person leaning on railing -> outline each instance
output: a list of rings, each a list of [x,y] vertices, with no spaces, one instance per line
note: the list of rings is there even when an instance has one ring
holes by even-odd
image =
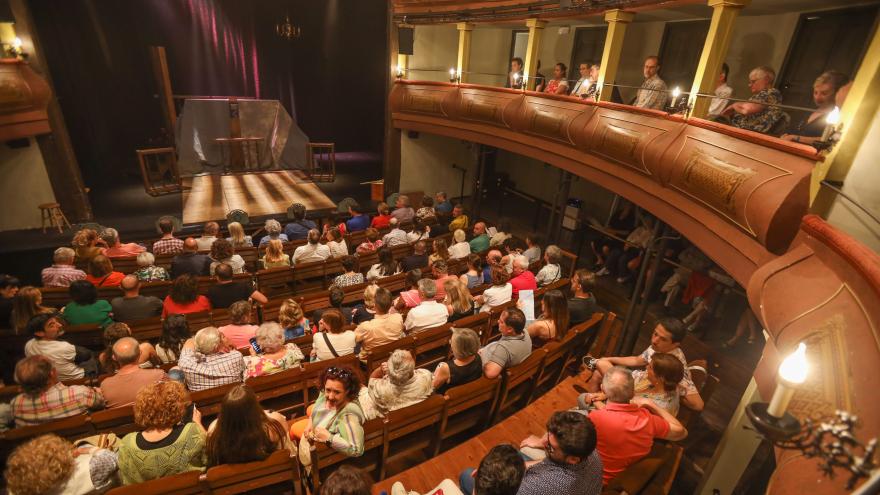
[[[748,102],[737,102],[730,105],[722,112],[720,116],[729,118],[732,126],[765,134],[770,133],[778,127],[789,120],[789,116],[778,106],[782,101],[782,96],[779,90],[773,87],[776,74],[774,70],[765,66],[760,66],[752,70],[749,75],[749,88],[752,94]]]

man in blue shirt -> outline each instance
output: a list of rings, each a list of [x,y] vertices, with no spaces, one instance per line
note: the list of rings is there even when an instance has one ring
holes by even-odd
[[[445,192],[437,192],[435,196],[435,204],[434,208],[436,212],[442,214],[447,215],[452,212],[453,206],[451,202],[449,201]]]
[[[371,220],[369,216],[364,214],[359,204],[354,204],[349,206],[349,213],[351,214],[351,218],[346,223],[346,228],[348,232],[364,231],[370,226]]]
[[[316,225],[313,221],[305,219],[306,211],[305,206],[299,203],[294,203],[291,208],[293,217],[293,221],[285,226],[284,233],[287,237],[289,241],[304,239],[308,238],[308,232],[313,229],[316,229]]]

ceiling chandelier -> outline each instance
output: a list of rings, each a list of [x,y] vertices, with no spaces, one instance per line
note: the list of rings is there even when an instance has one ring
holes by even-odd
[[[300,38],[301,34],[301,28],[298,26],[293,24],[290,19],[289,14],[286,14],[284,20],[276,25],[276,34],[281,38],[287,40],[294,40]]]

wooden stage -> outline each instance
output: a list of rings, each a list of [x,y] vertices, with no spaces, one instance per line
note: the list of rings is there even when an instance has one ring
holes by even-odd
[[[182,199],[182,220],[184,224],[195,224],[225,219],[228,212],[234,209],[245,210],[251,219],[285,212],[292,203],[298,202],[304,204],[309,211],[334,209],[337,205],[300,171],[280,170],[229,174],[223,175],[207,174],[181,178],[183,188]]]

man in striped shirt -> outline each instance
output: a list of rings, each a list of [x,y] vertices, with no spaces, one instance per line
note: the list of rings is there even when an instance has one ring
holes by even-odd
[[[24,391],[11,401],[12,413],[16,426],[31,426],[57,419],[65,418],[85,413],[90,410],[103,407],[103,397],[96,388],[78,385],[66,386],[58,381],[57,373],[49,359],[38,354],[24,359],[18,362],[15,369],[15,378]]]
[[[198,391],[232,383],[238,383],[243,381],[245,367],[242,354],[230,344],[223,334],[215,327],[207,327],[198,331],[194,338],[190,339],[184,344],[177,364],[184,375],[187,389],[191,391]]]
[[[168,254],[177,254],[183,251],[184,241],[173,236],[173,232],[174,226],[172,222],[169,218],[163,218],[158,223],[159,230],[162,232],[162,237],[153,243],[152,249],[153,255]]]
[[[84,271],[78,269],[74,267],[75,251],[68,247],[59,247],[54,251],[53,258],[53,266],[42,269],[41,276],[43,287],[69,287],[73,281],[86,279],[86,275]]]

